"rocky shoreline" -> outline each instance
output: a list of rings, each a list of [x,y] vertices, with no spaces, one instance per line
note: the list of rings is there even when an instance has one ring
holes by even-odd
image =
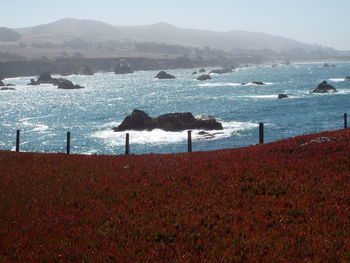
[[[134,71],[149,70],[160,70],[186,68],[196,68],[211,67],[226,64],[235,65],[234,61],[222,61],[217,58],[197,58],[193,59],[186,57],[179,57],[175,59],[167,58],[155,59],[140,57],[136,57],[134,58],[74,58],[51,60],[44,59],[16,61],[0,62],[0,79],[29,76],[37,76],[42,73],[47,71],[53,74],[58,74],[63,76],[76,74],[87,75],[92,75],[93,73],[100,72],[131,73]],[[127,65],[127,71],[124,66],[124,65]]]

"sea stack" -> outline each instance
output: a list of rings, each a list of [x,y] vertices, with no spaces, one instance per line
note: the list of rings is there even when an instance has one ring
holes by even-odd
[[[160,71],[155,77],[155,78],[160,79],[173,79],[177,78],[175,76],[168,73],[164,71]]]
[[[117,127],[113,128],[114,131],[119,132],[129,130],[135,130],[139,131],[146,130],[161,129],[165,131],[179,131],[195,129],[206,130],[222,130],[223,128],[222,124],[215,119],[214,117],[210,116],[204,116],[194,117],[192,113],[188,112],[180,113],[171,113],[165,114],[155,118],[152,118],[146,113],[144,111],[135,109],[130,115],[125,118],[121,124]]]
[[[337,91],[334,86],[333,86],[329,84],[325,81],[322,82],[312,91],[309,93],[332,93],[337,92]]]

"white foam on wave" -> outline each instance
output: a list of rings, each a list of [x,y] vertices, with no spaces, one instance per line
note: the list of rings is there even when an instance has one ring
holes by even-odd
[[[345,78],[332,78],[330,79],[329,80],[329,81],[336,82],[344,82],[345,80]]]
[[[269,86],[274,84],[275,83],[269,82],[262,82],[266,85],[257,84],[252,82],[247,82],[249,83],[245,83],[245,84],[241,86]]]
[[[23,80],[25,81],[29,80],[33,78],[35,79],[37,77],[33,76],[31,77],[19,77],[7,78],[3,79],[4,82],[13,81],[19,80]]]
[[[25,118],[21,120],[20,119],[22,126],[26,128],[25,131],[28,132],[38,132],[42,133],[47,131],[50,128],[47,125],[43,124],[32,123],[28,121],[28,120],[32,118]]]
[[[235,86],[242,86],[242,84],[240,83],[205,83],[201,84],[198,84],[199,87],[217,87],[230,86],[234,87]]]
[[[278,98],[278,94],[270,94],[268,95],[247,95],[237,96],[234,98],[239,98],[256,99],[276,99]],[[291,98],[295,98],[293,97],[288,97]]]
[[[338,91],[332,94],[339,94],[337,95],[344,94],[350,94],[350,90],[339,90],[338,88]]]
[[[125,134],[126,132],[130,134],[130,144],[152,145],[156,145],[172,143],[176,143],[185,142],[187,139],[187,131],[175,132],[169,132],[158,129],[150,131],[135,131],[115,132],[111,129],[120,123],[109,123],[102,126],[105,127],[110,127],[108,128],[97,132],[91,135],[91,137],[101,139],[107,144],[111,146],[121,146],[125,144]],[[198,133],[202,130],[192,130],[192,139],[195,141],[210,140],[214,140],[226,138],[230,137],[233,134],[238,133],[241,131],[253,129],[257,127],[257,124],[252,122],[239,122],[234,121],[230,122],[223,122],[223,130],[206,131],[204,135]]]
[[[244,83],[234,83],[230,82],[226,83],[225,82],[222,82],[218,83],[207,83],[199,84],[196,86],[203,87],[223,87],[227,86],[231,87],[242,86],[269,86],[274,84],[275,83],[269,82],[264,82],[265,85],[257,84],[252,82]]]

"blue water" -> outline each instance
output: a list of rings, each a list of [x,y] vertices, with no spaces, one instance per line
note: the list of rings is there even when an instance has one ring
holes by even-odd
[[[71,130],[72,142],[71,152],[89,154],[122,154],[124,150],[125,133],[115,133],[110,129],[116,126],[135,108],[143,110],[153,117],[166,113],[191,111],[194,115],[205,114],[213,115],[224,124],[224,131],[214,132],[214,139],[206,139],[199,135],[197,131],[193,131],[193,150],[197,151],[239,147],[258,143],[258,122],[265,122],[265,141],[269,142],[298,135],[333,129],[343,128],[343,113],[350,112],[350,81],[344,81],[345,77],[350,75],[350,63],[334,63],[337,67],[324,68],[321,63],[274,67],[254,67],[235,70],[232,74],[220,75],[212,75],[212,80],[204,82],[196,81],[190,69],[172,70],[167,71],[178,78],[171,80],[154,80],[157,71],[138,72],[128,75],[117,75],[110,73],[100,73],[93,76],[71,76],[65,77],[75,83],[87,87],[82,90],[59,90],[52,85],[26,86],[31,77],[8,79],[4,81],[16,84],[16,91],[0,91],[0,150],[14,150],[16,129],[21,129],[21,150],[33,152],[65,152],[66,132]],[[156,130],[150,132],[130,132],[131,151],[133,154],[183,152],[187,150],[187,132],[167,132]],[[314,89],[324,79],[336,87],[339,93],[329,94],[310,94],[309,91]],[[277,100],[278,93],[287,93],[291,98]],[[251,81],[263,81],[269,85],[264,86],[252,85]],[[241,83],[249,83],[242,87]]]

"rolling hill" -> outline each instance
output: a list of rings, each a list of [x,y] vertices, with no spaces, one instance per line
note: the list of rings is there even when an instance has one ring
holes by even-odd
[[[283,52],[295,49],[303,49],[308,50],[317,48],[313,45],[305,44],[298,41],[279,36],[253,32],[237,31],[222,32],[180,28],[166,23],[161,23],[143,26],[114,26],[101,22],[89,20],[83,20],[68,18],[48,24],[25,28],[13,29],[22,36],[22,41],[26,42],[37,41],[55,42],[62,41],[67,41],[78,38],[88,41],[106,41],[110,40],[121,41],[146,42],[154,42],[175,45],[190,46],[202,48],[207,47],[229,51],[236,49],[257,50],[269,49],[278,52]]]

